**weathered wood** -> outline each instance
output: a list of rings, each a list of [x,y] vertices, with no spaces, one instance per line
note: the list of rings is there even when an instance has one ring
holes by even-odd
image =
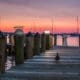
[[[54,46],[57,46],[57,36],[58,35],[54,34]]]
[[[38,33],[37,32],[34,36],[34,55],[36,55],[40,54],[40,43],[41,45],[40,40],[40,34]]]
[[[25,59],[28,59],[33,57],[33,52],[34,44],[33,46],[34,42],[34,37],[32,33],[30,32],[26,35],[25,40],[25,55],[24,53],[25,57],[24,55]]]
[[[5,67],[6,55],[5,50],[6,52],[6,40],[4,35],[0,30],[0,73],[4,73],[5,71]]]
[[[22,30],[21,29],[17,29],[14,34],[15,47],[15,61],[16,65],[19,64],[25,63],[24,62],[24,34]]]
[[[16,66],[9,70],[3,75],[0,75],[0,79],[3,80],[16,80],[14,79],[19,80],[28,80],[26,79],[31,80],[80,80],[80,52],[79,54],[80,50],[79,47],[54,47],[53,49],[49,50],[48,50],[44,53],[43,54],[34,56],[32,59],[25,60],[24,64],[17,66]],[[55,59],[55,58],[57,51],[60,56],[60,59],[57,63]]]
[[[41,36],[41,52],[45,52],[46,50],[46,37],[45,33],[42,33]]]

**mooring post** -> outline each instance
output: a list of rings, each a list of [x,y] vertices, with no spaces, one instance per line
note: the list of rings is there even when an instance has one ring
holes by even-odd
[[[68,35],[64,34],[62,36],[62,44],[63,46],[67,46],[67,36]]]
[[[52,48],[53,46],[53,35],[51,33],[50,35],[49,39],[50,37],[49,43],[49,47]]]
[[[46,39],[46,43],[47,41],[46,46],[46,47],[48,51],[51,47],[52,49],[53,43],[53,38],[51,34],[47,34]]]
[[[45,33],[42,33],[41,36],[41,52],[45,52],[46,48],[46,37]]]
[[[46,34],[46,50],[49,50],[50,49],[49,44],[50,40],[49,42],[50,38],[49,39],[50,35],[51,34]]]
[[[37,32],[34,36],[34,55],[40,54],[40,43],[41,45],[40,40],[40,34]]]
[[[80,33],[79,35],[79,48],[80,46]]]
[[[26,35],[25,40],[26,38],[25,43],[25,55],[24,53],[25,57],[24,55],[25,59],[29,58],[28,59],[33,57],[33,49],[34,37],[32,33],[30,32]]]
[[[21,29],[17,29],[14,34],[14,38],[15,46],[15,61],[16,65],[19,64],[25,63],[24,62],[24,33]]]
[[[5,35],[6,45],[8,41],[7,42],[8,38],[8,34],[6,33]]]
[[[54,46],[57,46],[57,34],[54,34]]]
[[[6,52],[5,54],[6,48],[6,40],[4,35],[0,30],[0,73],[4,73],[5,71],[5,56]]]
[[[5,39],[5,46],[6,44],[5,53],[5,63],[7,60],[8,53],[7,50],[7,45],[8,39],[7,35],[8,37],[7,33],[4,35]]]

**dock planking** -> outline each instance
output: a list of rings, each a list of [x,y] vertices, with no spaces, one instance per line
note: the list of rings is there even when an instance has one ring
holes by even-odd
[[[54,80],[52,79],[57,80],[80,80],[80,49],[77,47],[57,47],[46,51],[45,53],[41,53],[40,55],[35,55],[32,59],[28,59],[23,62],[25,63],[17,66],[12,67],[11,69],[7,70],[5,74],[0,74],[0,80]],[[59,61],[56,61],[55,58],[57,52],[59,53],[60,59]]]

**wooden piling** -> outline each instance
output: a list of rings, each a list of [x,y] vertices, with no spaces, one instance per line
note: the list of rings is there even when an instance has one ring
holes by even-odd
[[[79,36],[79,48],[80,46],[80,34]]]
[[[50,49],[49,44],[50,40],[49,42],[50,38],[49,39],[50,35],[51,34],[46,34],[46,50],[49,50]]]
[[[68,35],[64,34],[62,36],[62,44],[63,46],[67,46],[67,36]]]
[[[45,52],[46,48],[46,37],[45,33],[42,33],[41,36],[41,52]]]
[[[14,34],[14,38],[15,46],[15,61],[16,65],[19,64],[25,63],[24,62],[24,34],[22,30],[21,29],[17,29]]]
[[[57,34],[54,34],[54,46],[57,46]]]
[[[25,43],[25,55],[24,53],[25,57],[24,55],[25,59],[29,58],[27,59],[32,58],[33,54],[33,49],[34,37],[32,33],[30,32],[26,35],[25,40],[26,38]]]
[[[5,56],[6,52],[5,54],[6,48],[6,40],[4,35],[0,30],[0,73],[4,73],[5,71]]]
[[[50,39],[49,42],[49,48],[52,48],[53,46],[53,35],[51,33],[49,39]]]
[[[37,32],[34,36],[34,55],[36,55],[40,54],[40,34]]]

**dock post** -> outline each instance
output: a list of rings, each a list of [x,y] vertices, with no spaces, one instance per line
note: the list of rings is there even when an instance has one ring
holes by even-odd
[[[80,46],[80,33],[79,35],[79,48]]]
[[[4,73],[5,71],[5,56],[6,52],[5,54],[6,48],[6,40],[4,35],[0,30],[0,73]]]
[[[40,40],[40,34],[37,32],[34,36],[34,55],[36,55],[40,54],[40,43],[41,45]]]
[[[19,64],[25,63],[24,62],[24,33],[21,29],[17,29],[14,34],[14,38],[15,46],[15,61],[16,65]]]
[[[54,34],[54,46],[57,46],[57,34]]]
[[[50,35],[51,34],[46,34],[46,50],[49,50],[49,43],[50,37],[49,39]]]
[[[7,32],[5,36],[6,43],[7,45],[7,37],[8,39],[7,35],[8,37]]]
[[[53,46],[53,36],[54,35],[50,34],[49,46],[51,49]]]
[[[30,31],[25,37],[25,54],[24,55],[25,59],[28,59],[33,57],[33,49],[34,37],[32,33]]]
[[[63,34],[62,39],[62,44],[63,46],[67,46],[67,35],[65,34]]]
[[[5,42],[6,46],[5,51],[5,63],[7,60],[8,53],[7,48],[7,37],[8,39],[7,34],[6,32],[5,37]]]
[[[41,52],[45,52],[46,48],[46,37],[45,33],[42,33],[41,36]]]

